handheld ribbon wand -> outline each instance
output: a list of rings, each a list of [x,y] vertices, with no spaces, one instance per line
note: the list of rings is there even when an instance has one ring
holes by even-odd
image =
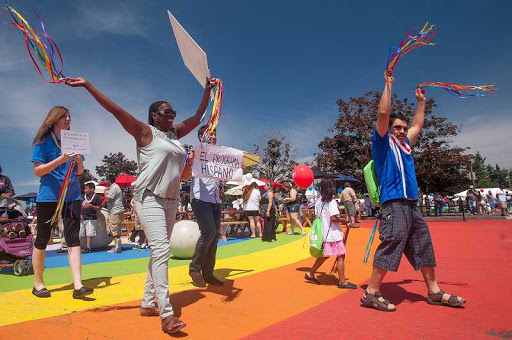
[[[39,16],[38,16],[43,33],[42,34],[35,31],[29,23],[19,12],[9,5],[5,4],[4,10],[11,16],[13,21],[11,24],[20,30],[23,35],[28,53],[34,67],[41,78],[47,83],[58,84],[63,82],[65,77],[62,72],[63,68],[63,61],[62,56],[55,42],[46,32],[45,25]],[[46,72],[47,76],[43,75],[43,72]],[[41,35],[45,38],[43,39],[40,35]]]
[[[483,97],[486,95],[482,93],[470,93],[464,90],[471,90],[487,92],[494,92],[498,90],[494,88],[494,85],[483,85],[479,86],[473,85],[463,85],[451,84],[439,82],[424,82],[417,85],[421,88],[439,88],[446,91],[452,95],[462,99],[470,97]]]

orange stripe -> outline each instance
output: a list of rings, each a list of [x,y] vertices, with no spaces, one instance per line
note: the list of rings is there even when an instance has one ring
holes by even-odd
[[[236,339],[246,336],[273,324],[304,311],[345,292],[336,287],[337,281],[335,277],[320,273],[317,278],[325,285],[317,286],[305,283],[303,279],[304,272],[312,265],[314,259],[310,258],[297,263],[234,280],[227,280],[224,287],[209,287],[205,290],[198,289],[180,292],[171,296],[176,313],[189,325],[182,330],[193,339]],[[40,339],[60,337],[70,339],[99,338],[132,339],[143,337],[149,339],[169,339],[160,329],[159,317],[147,318],[138,316],[139,300],[126,303],[55,317],[0,327],[1,338],[11,339],[36,337]],[[353,283],[360,283],[369,277],[371,266],[362,264],[363,250],[370,231],[366,228],[352,231],[349,241],[346,265],[347,276]],[[223,278],[234,271],[252,270],[249,268],[219,268],[215,274]],[[329,259],[320,270],[324,272],[330,270],[333,260]]]

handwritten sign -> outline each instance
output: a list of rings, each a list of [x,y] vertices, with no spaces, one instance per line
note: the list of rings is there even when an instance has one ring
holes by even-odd
[[[89,137],[89,133],[85,132],[72,131],[68,130],[61,130],[61,147],[62,153],[75,153],[83,155],[87,155],[90,154]]]
[[[242,165],[243,159],[243,151],[228,147],[205,144],[202,144],[194,147],[195,157],[192,169],[192,174],[194,177],[213,178],[225,181],[240,180],[243,175]]]

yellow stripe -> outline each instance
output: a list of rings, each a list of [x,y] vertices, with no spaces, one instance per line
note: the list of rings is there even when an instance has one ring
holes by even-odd
[[[31,289],[9,292],[0,294],[0,305],[8,308],[0,315],[0,326],[61,315],[79,311],[141,299],[145,282],[146,273],[140,273],[117,277],[92,279],[97,286],[94,294],[90,295],[91,301],[77,300],[72,299],[72,285],[56,285],[47,287],[52,293],[52,297],[44,299],[37,298],[31,294]],[[306,239],[301,239],[280,247],[253,253],[248,255],[239,256],[218,260],[216,265],[217,269],[231,269],[226,278],[231,279],[239,278],[297,262],[309,257],[309,245]],[[170,290],[172,293],[196,288],[189,282],[188,265],[170,269],[169,273],[170,283]],[[114,261],[111,266],[116,266]]]

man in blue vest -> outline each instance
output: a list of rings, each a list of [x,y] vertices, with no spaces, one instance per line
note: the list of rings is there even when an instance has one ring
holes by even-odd
[[[432,242],[428,226],[424,220],[417,204],[418,196],[418,186],[416,178],[414,161],[411,148],[423,128],[425,111],[425,91],[417,87],[415,94],[418,102],[416,114],[410,126],[407,118],[400,115],[390,116],[391,104],[391,93],[394,82],[392,71],[386,71],[384,76],[385,80],[385,86],[381,97],[376,128],[373,134],[372,154],[379,184],[380,200],[382,208],[382,217],[379,230],[381,243],[375,253],[372,275],[368,286],[361,300],[362,305],[382,311],[395,311],[396,307],[383,297],[380,292],[380,286],[388,270],[397,271],[403,253],[416,271],[420,270],[424,278],[428,291],[428,303],[453,307],[460,307],[466,302],[463,298],[445,293],[438,286],[435,275],[435,268],[436,264]]]

